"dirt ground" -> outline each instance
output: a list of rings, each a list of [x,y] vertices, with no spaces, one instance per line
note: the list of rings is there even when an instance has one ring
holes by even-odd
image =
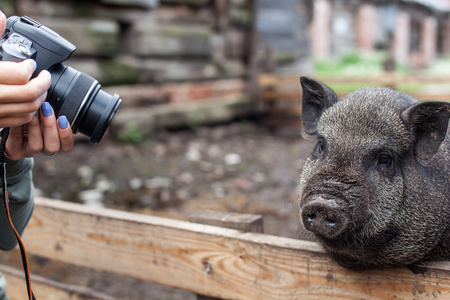
[[[302,165],[312,148],[311,142],[300,138],[300,133],[287,135],[276,134],[255,123],[244,121],[224,125],[155,133],[139,145],[118,144],[106,136],[99,145],[91,145],[83,139],[78,140],[74,149],[67,153],[59,153],[51,158],[40,156],[35,159],[34,180],[39,192],[44,196],[93,205],[186,220],[195,211],[207,209],[263,215],[264,233],[296,238],[298,225],[297,184]],[[68,277],[67,281],[101,290],[119,299],[195,299],[194,295],[185,292],[148,284],[129,278],[118,279],[116,275],[99,272],[92,272],[79,268]],[[51,262],[41,258],[32,258],[38,270],[51,269]],[[63,278],[61,269],[56,278]]]
[[[149,137],[142,145],[128,145],[118,144],[107,138],[95,145],[80,140],[71,152],[58,154],[51,158],[40,156],[35,159],[34,177],[35,185],[44,196],[93,205],[102,205],[106,207],[179,219],[187,219],[189,215],[199,210],[209,209],[244,213],[261,214],[264,218],[264,233],[295,238],[297,233],[297,210],[295,202],[297,198],[297,184],[301,168],[312,147],[311,142],[300,138],[300,134],[282,135],[276,134],[259,125],[249,122],[240,122],[213,127],[204,127],[193,130],[168,131],[156,133]]]

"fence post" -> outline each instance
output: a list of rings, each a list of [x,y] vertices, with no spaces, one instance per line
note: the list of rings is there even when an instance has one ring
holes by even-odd
[[[202,224],[222,227],[239,230],[246,232],[263,233],[263,217],[260,215],[246,214],[242,214],[230,212],[223,212],[217,211],[207,210],[205,211],[199,211],[193,214],[189,217],[189,221]],[[211,297],[197,294],[197,300],[217,300],[221,298]]]

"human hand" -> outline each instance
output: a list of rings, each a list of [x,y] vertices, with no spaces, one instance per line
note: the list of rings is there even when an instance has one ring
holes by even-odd
[[[29,123],[32,119],[35,113],[44,101],[46,97],[46,93],[51,83],[51,77],[48,71],[42,71],[36,78],[30,79],[36,68],[36,63],[30,59],[19,63],[4,61],[0,61],[0,128],[17,126]],[[4,33],[6,22],[6,17],[0,10],[0,33]]]
[[[51,106],[48,102],[44,102],[39,110],[28,124],[10,128],[9,139],[6,141],[5,154],[10,160],[17,160],[26,157],[33,157],[40,153],[51,155],[61,150],[68,151],[73,148],[74,142],[72,131],[65,116],[61,116],[56,120],[53,110]]]
[[[42,152],[51,154],[60,150],[67,151],[72,149],[74,142],[72,132],[65,116],[59,117],[58,122],[55,117],[51,106],[48,102],[44,102],[46,98],[48,89],[51,83],[51,78],[48,71],[43,71],[35,78],[28,81],[35,69],[35,63],[31,59],[20,63],[8,62],[0,62],[0,127],[10,127],[10,134],[6,143],[5,154],[9,159],[16,160],[26,157],[32,157]],[[40,113],[37,112],[41,106]]]
[[[56,121],[52,108],[49,103],[44,103],[51,83],[51,77],[49,72],[45,70],[41,72],[38,76],[30,80],[31,77],[36,68],[36,63],[32,60],[26,60],[20,63],[4,61],[0,61],[0,127],[11,127],[10,134],[6,144],[5,154],[9,159],[16,160],[26,157],[31,157],[37,155],[42,151],[46,153],[54,153],[60,150],[67,151],[72,149],[74,141],[71,129],[66,117],[62,116]],[[4,14],[0,12],[0,32],[4,32],[6,19]],[[42,105],[39,114],[37,112]]]
[[[27,60],[19,63],[4,61],[0,61],[0,128],[19,126],[30,122],[41,105],[45,100],[47,95],[47,91],[51,83],[51,77],[48,71],[42,71],[36,78],[30,79],[35,69],[35,62],[32,60]]]

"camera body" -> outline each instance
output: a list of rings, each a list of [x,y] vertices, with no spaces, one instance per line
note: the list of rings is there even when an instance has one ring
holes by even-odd
[[[19,17],[13,16],[7,19],[5,31],[0,40],[0,60],[18,62],[28,59],[36,60],[37,67],[32,77],[36,76],[43,70],[48,70],[51,75],[52,82],[47,94],[47,101],[51,104],[57,116],[65,115],[69,121],[74,133],[80,132],[88,136],[93,143],[99,142],[115,114],[122,100],[116,93],[112,96],[102,90],[100,84],[93,78],[73,68],[65,66],[61,63],[68,59],[76,49],[74,45],[49,28],[26,16]]]
[[[72,53],[76,50],[76,46],[71,43],[49,28],[41,24],[26,16],[20,17],[12,16],[7,19],[5,32],[3,36],[0,40],[0,53],[3,61],[14,61],[19,62],[28,59],[34,59],[37,63],[37,68],[32,77],[36,76],[43,70],[50,70],[51,67],[68,59]]]

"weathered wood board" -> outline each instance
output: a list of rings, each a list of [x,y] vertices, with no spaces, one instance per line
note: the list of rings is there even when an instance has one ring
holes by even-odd
[[[85,287],[74,285],[57,282],[37,275],[31,275],[32,287],[35,295],[41,295],[37,299],[54,300],[118,300],[115,298]],[[18,270],[4,265],[0,265],[0,270],[6,279],[7,285],[7,292],[10,300],[22,300],[28,298],[26,284],[23,270]]]
[[[315,243],[256,233],[245,233],[241,231],[107,209],[98,209],[60,201],[38,198],[34,215],[25,233],[24,240],[28,251],[43,256],[99,270],[103,270],[169,286],[185,289],[204,295],[226,299],[426,299],[450,299],[450,262],[432,263],[410,267],[354,272],[338,266]]]

